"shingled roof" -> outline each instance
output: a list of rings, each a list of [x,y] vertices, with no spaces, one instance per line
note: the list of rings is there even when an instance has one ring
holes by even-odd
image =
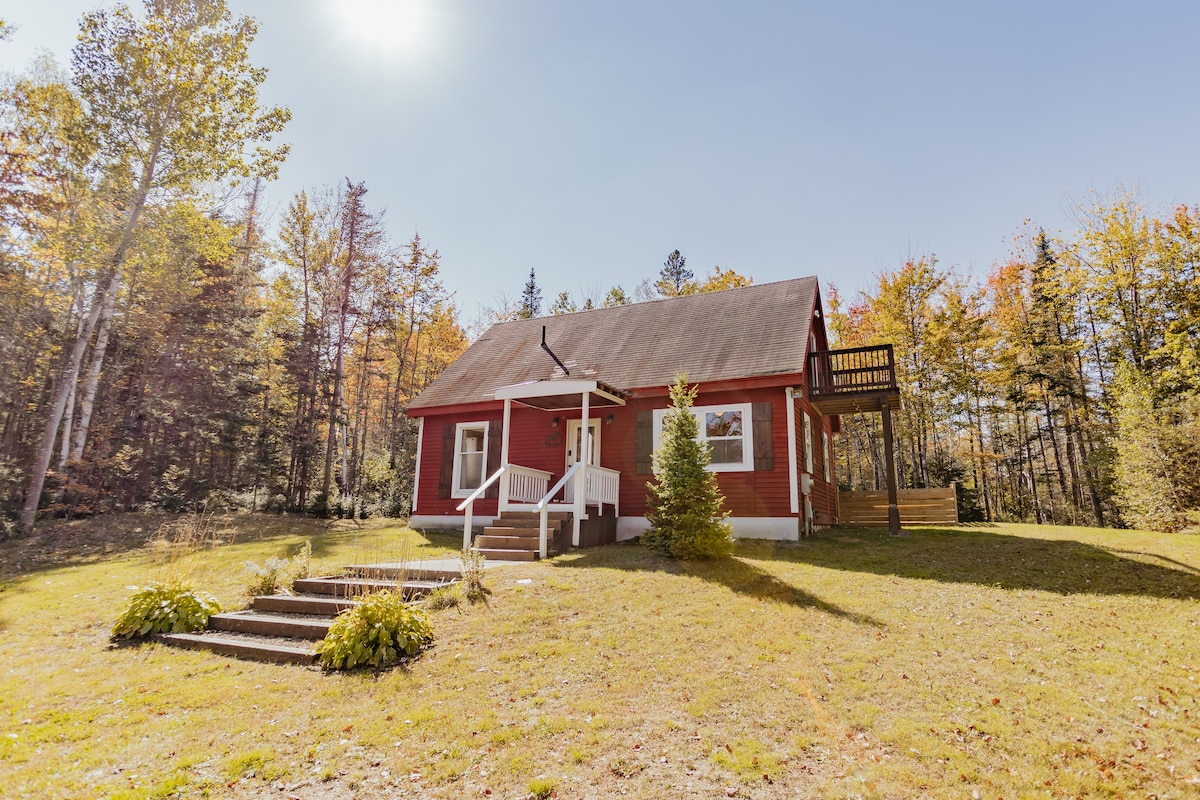
[[[680,371],[686,371],[692,384],[802,373],[818,285],[814,276],[729,290],[540,318],[499,323],[491,327],[409,405],[411,410],[492,400],[494,389],[519,383],[565,377],[550,357],[540,347],[543,324],[548,344],[570,370],[570,378],[602,381],[621,390],[667,386]]]

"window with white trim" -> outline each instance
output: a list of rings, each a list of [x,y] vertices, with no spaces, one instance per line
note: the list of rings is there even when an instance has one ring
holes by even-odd
[[[823,450],[823,461],[824,479],[826,483],[832,482],[831,467],[831,453],[829,432],[822,430]]]
[[[453,471],[452,497],[465,498],[480,486],[485,479],[484,474],[488,441],[488,422],[471,422],[456,424],[455,447],[455,457]]]
[[[803,420],[804,447],[805,455],[805,471],[811,475],[814,470],[813,442],[811,417],[807,413],[803,413]]]
[[[698,441],[710,445],[711,460],[708,469],[715,472],[753,471],[753,429],[750,403],[692,407],[691,412],[698,422]],[[654,414],[654,447],[656,451],[660,445],[663,419],[668,409],[655,409]]]

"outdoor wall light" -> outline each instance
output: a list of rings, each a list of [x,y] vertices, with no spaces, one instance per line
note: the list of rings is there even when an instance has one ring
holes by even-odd
[[[614,422],[615,415],[610,413],[605,418],[605,425],[610,425]]]
[[[553,417],[551,421],[552,427],[558,427],[560,422],[560,418],[556,416],[554,417]]]

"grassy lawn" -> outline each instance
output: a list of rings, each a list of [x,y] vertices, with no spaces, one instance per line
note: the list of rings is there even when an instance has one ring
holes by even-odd
[[[0,797],[528,797],[844,797],[1198,797],[1200,786],[1200,537],[1015,525],[918,529],[896,540],[877,530],[832,531],[800,544],[742,543],[727,563],[674,564],[635,546],[611,546],[488,573],[491,604],[435,613],[436,647],[405,669],[344,674],[239,661],[199,652],[109,644],[108,631],[129,590],[162,568],[144,541],[162,519],[129,515],[56,528],[60,550],[36,555],[8,542],[0,582]],[[317,565],[454,552],[456,534],[421,535],[384,520],[364,526],[238,516],[221,527],[227,543],[178,563],[231,608],[239,603],[244,561],[288,554],[309,537]],[[87,541],[84,558],[71,559],[70,539]]]

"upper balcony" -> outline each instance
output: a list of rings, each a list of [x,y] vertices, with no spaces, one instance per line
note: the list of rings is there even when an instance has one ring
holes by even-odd
[[[893,345],[883,345],[814,352],[809,355],[808,370],[810,400],[822,414],[840,414],[880,411],[885,400],[893,408],[899,408],[899,392],[896,381],[895,362]]]

